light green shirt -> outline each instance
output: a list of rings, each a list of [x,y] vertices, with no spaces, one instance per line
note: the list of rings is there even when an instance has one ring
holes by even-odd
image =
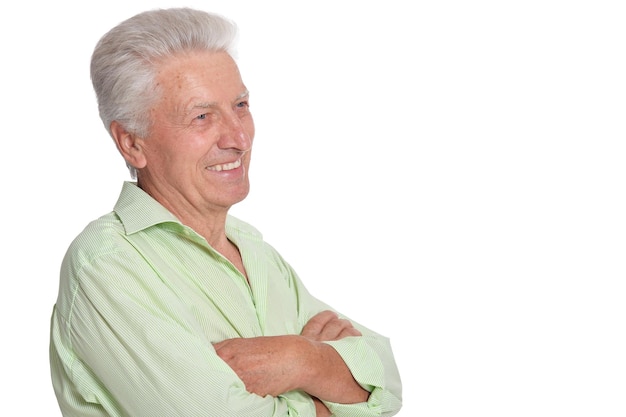
[[[53,387],[64,416],[213,417],[316,416],[312,399],[305,392],[291,391],[277,397],[263,397],[247,392],[243,383],[229,366],[217,356],[212,344],[228,338],[299,334],[304,324],[317,313],[329,307],[309,294],[293,270],[253,227],[231,216],[226,223],[227,237],[239,247],[249,281],[227,260],[208,245],[205,239],[178,221],[172,214],[133,183],[126,182],[113,212],[92,222],[72,243],[62,264],[58,299],[52,313],[50,355]],[[340,354],[359,383],[372,394],[367,403],[348,405],[326,403],[335,416],[394,416],[401,407],[401,382],[388,339],[353,322],[364,335],[329,342]]]

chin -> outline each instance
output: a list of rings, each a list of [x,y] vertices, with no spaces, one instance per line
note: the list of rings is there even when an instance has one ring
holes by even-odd
[[[245,199],[248,196],[249,192],[249,187],[245,187],[247,188],[244,191],[243,189],[236,193],[231,194],[231,199],[230,197],[231,202],[231,206],[235,204],[239,203]]]

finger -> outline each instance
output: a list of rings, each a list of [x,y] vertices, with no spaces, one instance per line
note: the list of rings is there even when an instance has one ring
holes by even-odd
[[[342,331],[335,340],[340,340],[346,337],[362,336],[362,333],[357,329],[353,327],[349,327],[351,328],[346,328],[342,330]]]
[[[352,334],[356,331],[350,321],[346,319],[339,319],[337,318],[326,323],[319,335],[320,339],[325,341],[330,340],[337,340],[346,337],[341,334],[345,332],[346,335]]]
[[[306,324],[303,328],[301,335],[308,337],[314,337],[318,336],[329,322],[338,318],[337,313],[327,310],[319,313],[312,317]]]

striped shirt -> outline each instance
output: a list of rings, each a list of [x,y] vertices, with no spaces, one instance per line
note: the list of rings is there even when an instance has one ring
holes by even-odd
[[[226,235],[239,248],[249,281],[227,260],[206,243],[205,239],[180,222],[166,209],[131,182],[125,182],[114,211],[90,223],[71,244],[62,263],[59,294],[52,313],[50,355],[53,385],[63,416],[238,417],[316,416],[312,399],[305,392],[291,391],[276,397],[250,394],[237,375],[215,352],[212,343],[231,338],[299,334],[306,322],[318,312],[331,308],[309,294],[293,270],[253,227],[231,216],[226,223]],[[397,413],[401,405],[401,382],[388,339],[353,322],[364,335],[329,342],[340,354],[359,383],[371,393],[368,403],[348,405],[325,403],[336,416],[390,416]]]

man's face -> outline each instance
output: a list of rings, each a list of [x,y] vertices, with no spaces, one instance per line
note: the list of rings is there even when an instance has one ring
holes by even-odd
[[[145,158],[145,165],[139,168],[138,182],[141,187],[176,214],[181,212],[213,210],[222,211],[245,198],[249,190],[248,173],[251,147],[254,135],[254,125],[248,104],[248,93],[235,63],[227,53],[202,51],[185,54],[167,60],[158,66],[157,82],[162,96],[150,110],[153,125],[149,136],[140,142]]]

